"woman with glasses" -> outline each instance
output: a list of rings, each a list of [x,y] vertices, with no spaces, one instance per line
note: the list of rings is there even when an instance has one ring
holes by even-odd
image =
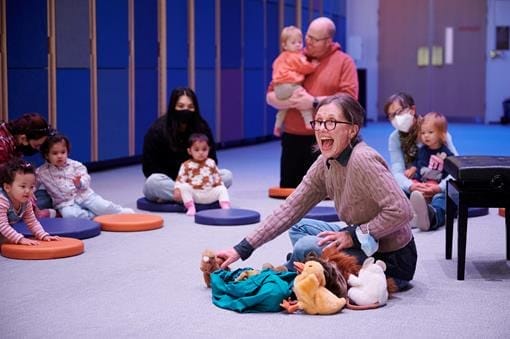
[[[400,290],[408,288],[415,271],[417,255],[413,236],[410,225],[413,214],[409,201],[394,179],[382,156],[364,142],[359,134],[363,121],[363,109],[357,101],[348,95],[342,94],[321,101],[315,117],[311,123],[320,154],[296,189],[283,204],[261,223],[259,227],[232,248],[218,252],[217,255],[225,260],[223,269],[241,258],[246,260],[254,250],[288,230],[293,249],[286,265],[289,270],[294,270],[293,261],[303,261],[310,252],[320,255],[324,249],[335,252],[343,251],[356,257],[361,264],[368,255],[382,260],[387,264],[386,275],[393,280]],[[307,212],[326,197],[333,199],[338,216],[349,226],[309,219],[301,219]]]
[[[396,180],[401,188],[410,198],[416,217],[411,226],[423,225],[419,228],[423,231],[434,230],[445,224],[445,198],[446,182],[447,178],[441,180],[438,184],[414,182],[405,175],[405,171],[413,165],[418,153],[418,149],[421,145],[419,138],[420,123],[422,119],[416,112],[416,108],[414,100],[411,95],[403,92],[399,92],[390,96],[384,106],[384,110],[390,122],[395,129],[389,136],[388,143],[391,165],[391,170]],[[455,155],[459,155],[453,143],[451,135],[447,131],[445,146]],[[426,200],[431,200],[430,205]]]

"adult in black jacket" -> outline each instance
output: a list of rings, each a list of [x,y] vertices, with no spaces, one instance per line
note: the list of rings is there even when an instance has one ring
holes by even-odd
[[[149,129],[144,138],[142,165],[143,172],[146,178],[143,190],[145,197],[150,200],[158,202],[175,201],[181,201],[178,191],[174,196],[174,185],[180,166],[184,161],[190,159],[187,150],[188,137],[193,133],[203,133],[210,139],[210,148],[209,157],[213,159],[218,163],[216,155],[215,142],[210,128],[205,120],[201,117],[197,97],[193,90],[189,88],[179,87],[172,91],[166,114],[157,119]],[[225,185],[229,187],[232,182],[232,173],[225,169],[220,169],[220,174]]]

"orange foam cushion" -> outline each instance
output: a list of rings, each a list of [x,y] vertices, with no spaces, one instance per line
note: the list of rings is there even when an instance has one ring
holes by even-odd
[[[499,212],[498,212],[500,216],[505,217],[505,208],[499,208]]]
[[[109,215],[97,216],[94,220],[101,224],[102,230],[107,231],[123,232],[142,231],[157,229],[163,227],[163,220],[160,216],[147,214],[113,214]]]
[[[276,187],[272,187],[270,188],[269,189],[269,196],[275,198],[286,198],[296,189],[292,188],[284,188]]]
[[[40,259],[54,259],[68,257],[78,255],[84,252],[84,244],[81,240],[73,238],[61,237],[60,241],[39,241],[38,245],[31,246],[25,245],[6,243],[1,245],[1,254],[5,257],[16,259],[27,259],[31,260]]]

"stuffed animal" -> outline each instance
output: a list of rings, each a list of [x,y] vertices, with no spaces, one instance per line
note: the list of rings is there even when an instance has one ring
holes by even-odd
[[[335,295],[325,287],[326,283],[323,266],[318,261],[310,260],[304,263],[295,262],[294,265],[299,273],[294,282],[293,290],[297,297],[297,301],[284,300],[280,305],[290,313],[301,310],[308,314],[333,314],[338,312],[346,305],[346,298],[340,298]]]
[[[221,264],[225,261],[220,258],[216,256],[214,252],[206,249],[202,254],[200,265],[200,269],[203,273],[204,282],[209,289],[211,281],[210,274],[213,272],[221,268]]]
[[[366,306],[373,305],[379,307],[385,305],[388,298],[388,294],[386,277],[384,273],[386,269],[386,264],[380,260],[375,261],[373,257],[369,257],[364,262],[359,272],[358,277],[352,274],[349,276],[348,283],[351,286],[348,291],[348,296],[351,301],[360,306]]]
[[[338,269],[345,279],[347,281],[350,275],[358,275],[361,268],[361,266],[358,262],[358,258],[353,255],[347,253],[343,251],[338,252],[337,248],[330,247],[326,247],[323,251],[320,258],[324,261],[334,263]],[[398,292],[398,288],[393,278],[387,277],[387,286],[389,295]],[[347,307],[350,308],[349,302]]]

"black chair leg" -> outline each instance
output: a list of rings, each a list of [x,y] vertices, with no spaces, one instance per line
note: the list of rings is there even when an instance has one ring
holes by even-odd
[[[468,208],[460,204],[458,211],[459,212],[458,221],[458,261],[457,280],[464,280],[465,266],[466,248],[467,234],[467,230]]]
[[[506,259],[509,260],[510,260],[510,206],[506,206],[505,211],[505,215],[506,235]]]
[[[445,255],[446,259],[452,259],[452,254],[453,234],[453,226],[454,218],[456,211],[456,206],[454,202],[451,198],[447,196],[446,205],[446,230]]]

